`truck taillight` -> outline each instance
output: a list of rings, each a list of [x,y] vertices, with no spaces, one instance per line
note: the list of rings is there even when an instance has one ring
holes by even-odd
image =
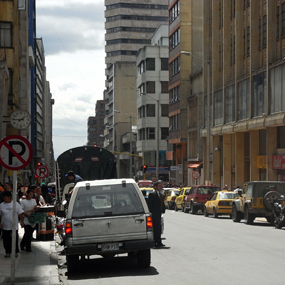
[[[152,229],[153,228],[153,224],[152,219],[151,217],[147,217],[146,222],[147,229]]]
[[[66,222],[65,233],[70,235],[71,233],[72,235],[72,226],[70,222],[68,222],[67,224]]]

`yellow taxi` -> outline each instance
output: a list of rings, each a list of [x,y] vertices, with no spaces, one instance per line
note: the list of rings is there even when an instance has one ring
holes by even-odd
[[[176,188],[169,188],[171,189],[167,189],[167,197],[164,202],[165,203],[165,207],[168,209],[174,209],[175,205],[175,201],[180,192],[180,190]]]
[[[151,187],[143,187],[139,189],[141,190],[144,197],[146,200],[148,198],[149,194],[150,193],[154,191],[155,191],[155,189]]]
[[[213,218],[218,218],[219,215],[230,215],[231,217],[232,211],[232,201],[236,198],[238,194],[237,193],[232,191],[223,190],[221,191],[217,191],[212,194],[212,195],[205,204],[204,212],[204,216],[207,217],[211,214],[215,217]]]
[[[182,210],[180,211],[184,212],[184,206],[185,196],[189,194],[190,192],[191,187],[185,187],[178,189],[180,190],[179,194],[176,199],[175,202],[175,211]]]

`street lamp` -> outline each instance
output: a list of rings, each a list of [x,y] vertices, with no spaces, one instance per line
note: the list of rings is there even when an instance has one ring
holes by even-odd
[[[206,61],[200,58],[195,56],[190,52],[184,51],[180,51],[180,54],[190,56],[199,60],[205,63],[207,63],[207,152],[208,156],[207,160],[207,164],[206,181],[208,181],[209,184],[211,179],[210,176],[210,61]]]
[[[159,179],[159,132],[160,124],[159,107],[160,103],[159,99],[157,100],[145,93],[140,93],[140,95],[144,95],[147,96],[155,101],[156,101],[157,107],[157,120],[156,137],[156,177],[158,181]]]
[[[132,167],[132,152],[133,148],[132,135],[132,116],[129,115],[125,113],[118,110],[114,110],[115,113],[122,113],[127,116],[129,116],[130,122],[130,155],[131,153],[130,160],[130,176],[132,179],[132,173],[133,175],[132,170],[133,170]]]

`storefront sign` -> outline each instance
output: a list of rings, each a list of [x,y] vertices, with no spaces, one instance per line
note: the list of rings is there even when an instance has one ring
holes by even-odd
[[[272,158],[272,168],[275,169],[285,169],[285,155],[273,155]]]
[[[267,156],[257,156],[257,168],[262,169],[266,169],[267,167]]]

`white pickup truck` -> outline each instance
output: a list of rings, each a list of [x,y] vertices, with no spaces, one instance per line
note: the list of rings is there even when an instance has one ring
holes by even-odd
[[[75,187],[70,200],[66,216],[65,233],[65,251],[68,271],[72,272],[77,271],[80,267],[80,259],[94,255],[100,255],[104,257],[113,257],[118,254],[126,253],[130,256],[137,258],[139,267],[150,267],[151,257],[150,249],[154,247],[152,218],[145,200],[136,182],[132,179],[108,179],[106,180],[98,180],[78,182]]]

